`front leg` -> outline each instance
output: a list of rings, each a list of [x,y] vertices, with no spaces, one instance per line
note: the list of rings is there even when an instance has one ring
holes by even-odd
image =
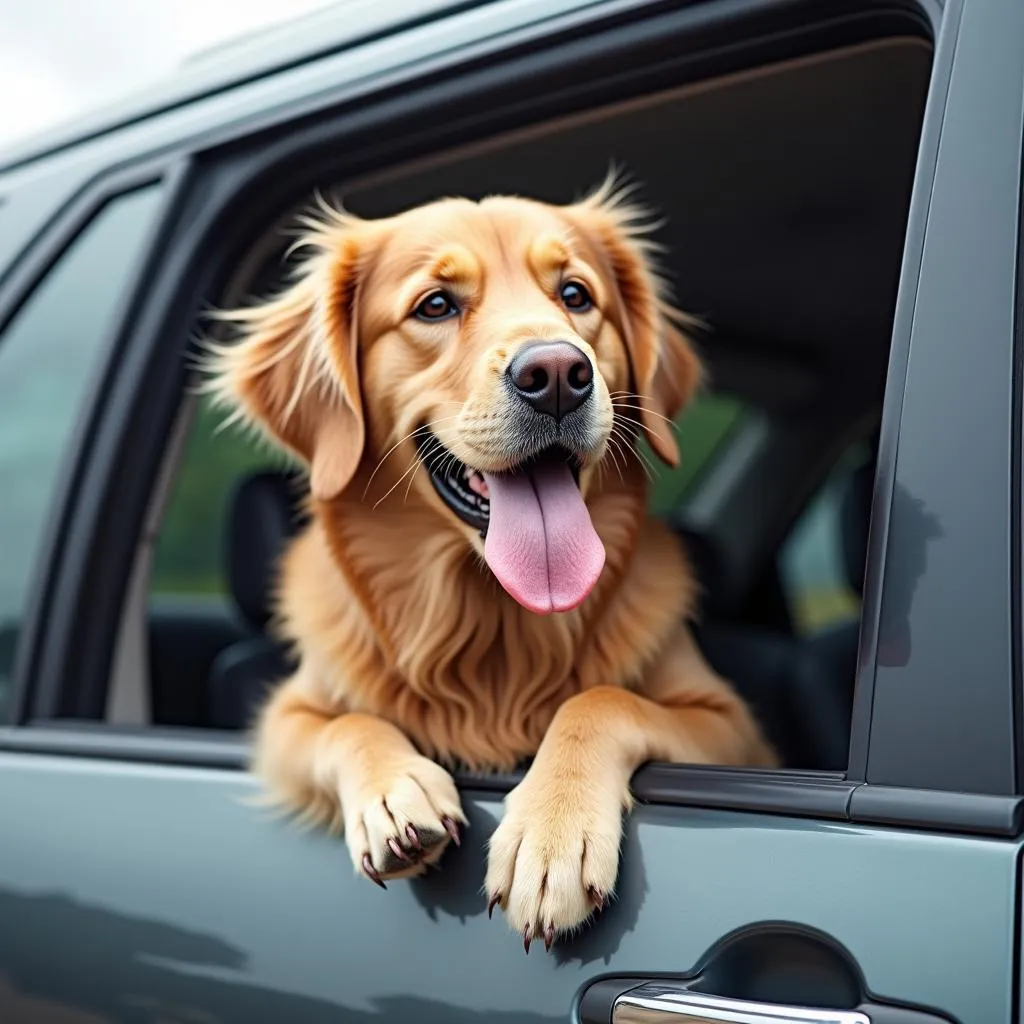
[[[706,665],[687,630],[681,630],[673,646],[652,673],[643,695],[620,687],[598,685],[567,700],[557,712],[532,765],[521,783],[506,798],[506,814],[491,838],[486,886],[490,910],[500,904],[512,928],[522,936],[527,953],[533,938],[542,938],[549,949],[556,936],[577,928],[612,895],[617,877],[623,813],[631,807],[630,780],[637,767],[650,760],[686,763],[772,766],[775,759],[742,700]]]
[[[269,701],[256,727],[254,769],[268,787],[272,799],[317,824],[342,824],[346,842],[356,870],[384,888],[384,879],[415,876],[439,859],[450,840],[459,843],[459,826],[467,823],[452,776],[439,765],[420,754],[397,726],[370,714],[332,713],[314,696],[315,691],[301,673],[283,685]]]

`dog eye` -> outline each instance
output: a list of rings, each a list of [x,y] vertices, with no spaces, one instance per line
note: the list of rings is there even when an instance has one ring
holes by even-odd
[[[589,310],[593,304],[592,298],[584,285],[579,282],[571,281],[562,285],[560,293],[563,304],[570,310],[574,312],[583,312]]]
[[[414,310],[414,315],[423,321],[434,322],[448,319],[459,314],[459,310],[453,299],[446,292],[438,290],[432,293],[422,300]]]

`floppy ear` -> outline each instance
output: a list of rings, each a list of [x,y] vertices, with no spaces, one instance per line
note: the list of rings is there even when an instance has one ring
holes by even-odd
[[[254,306],[212,314],[214,318],[238,325],[242,339],[232,344],[209,344],[207,368],[212,374],[208,389],[236,410],[236,416],[262,430],[309,466],[312,497],[323,501],[336,497],[348,485],[361,460],[366,435],[359,380],[356,316],[360,255],[359,233],[354,220],[332,210],[333,225],[305,222],[314,229],[301,243],[314,251],[300,267],[295,283],[276,298]]]
[[[684,331],[689,319],[661,297],[661,283],[656,275],[641,220],[643,211],[626,203],[624,191],[611,178],[586,200],[566,208],[575,228],[589,239],[616,288],[615,313],[625,340],[638,399],[639,417],[647,440],[660,459],[673,468],[679,464],[680,455],[672,422],[693,396],[701,380],[701,365]]]

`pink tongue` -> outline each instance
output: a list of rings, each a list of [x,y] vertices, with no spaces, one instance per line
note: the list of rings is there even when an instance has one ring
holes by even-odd
[[[484,551],[488,565],[506,591],[527,609],[539,614],[569,611],[582,603],[597,582],[605,562],[605,549],[592,524],[578,487],[568,466],[563,463],[549,463],[535,467],[528,472],[503,475],[484,474],[489,491],[490,516]]]

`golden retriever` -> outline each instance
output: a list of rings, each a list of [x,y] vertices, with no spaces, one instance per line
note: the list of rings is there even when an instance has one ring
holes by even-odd
[[[303,461],[309,472],[311,521],[283,558],[278,604],[281,631],[296,648],[301,667],[269,697],[254,730],[254,768],[274,801],[315,823],[342,828],[356,869],[374,882],[416,875],[438,859],[466,821],[448,766],[506,770],[534,758],[490,841],[486,888],[489,912],[499,905],[526,946],[574,930],[613,894],[631,775],[645,761],[772,765],[775,757],[741,698],[704,662],[686,625],[696,588],[677,538],[645,514],[646,477],[635,442],[641,433],[664,464],[679,463],[673,422],[699,382],[700,365],[684,333],[687,321],[665,300],[635,208],[611,181],[582,201],[562,207],[515,197],[440,200],[386,219],[362,220],[325,204],[303,221],[305,257],[287,289],[274,299],[219,315],[241,329],[237,343],[211,345],[212,388],[244,419]]]

